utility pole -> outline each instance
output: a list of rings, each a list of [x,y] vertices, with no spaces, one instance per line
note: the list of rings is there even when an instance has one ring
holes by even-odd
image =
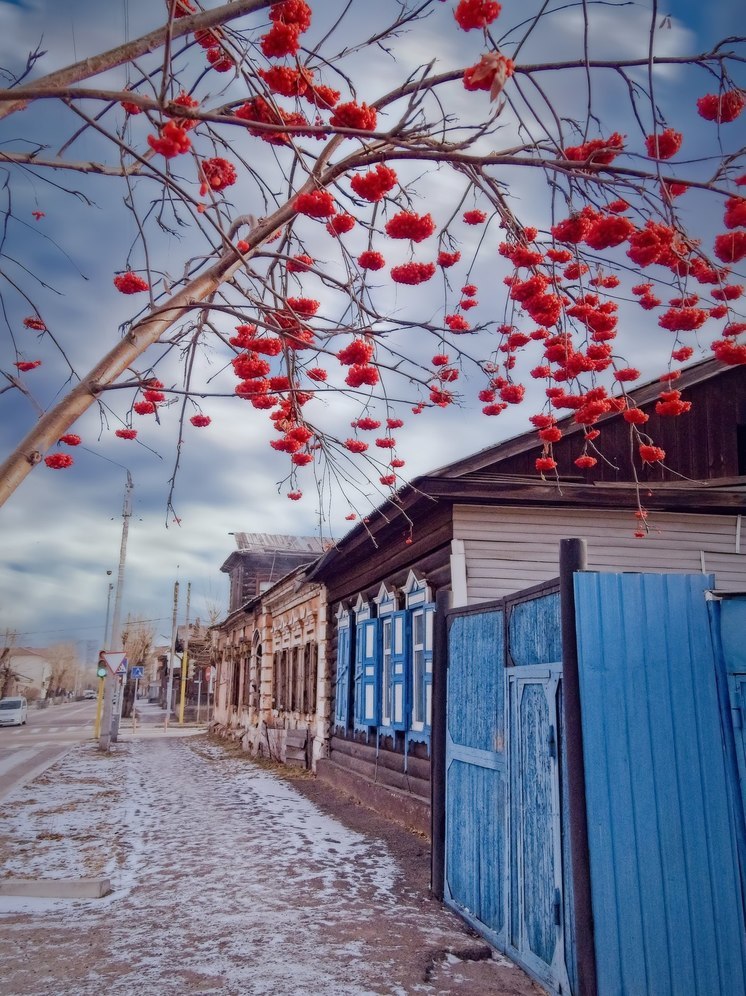
[[[102,645],[103,649],[111,649],[109,646],[109,627],[111,603],[111,599],[114,588],[113,582],[109,582],[108,586],[107,605],[103,643]],[[107,571],[107,576],[111,576],[111,571]]]
[[[173,688],[173,660],[175,656],[176,648],[179,582],[177,580],[174,584],[173,615],[172,620],[172,629],[170,650],[168,664],[168,676],[166,702],[165,728],[167,729],[169,723],[171,708]]]
[[[119,651],[122,600],[129,522],[132,512],[132,500],[133,482],[128,469],[127,473],[122,513],[123,523],[111,635],[111,650]],[[103,750],[108,750],[111,742],[117,741],[122,698],[123,681],[117,676],[109,674],[105,680],[103,717],[99,739],[99,747]]]
[[[187,588],[186,607],[186,631],[183,646],[181,668],[180,699],[179,725],[183,725],[184,721],[186,686],[188,671],[189,624],[191,582],[188,582]]]

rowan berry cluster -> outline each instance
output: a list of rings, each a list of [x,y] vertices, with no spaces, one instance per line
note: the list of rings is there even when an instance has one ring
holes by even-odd
[[[682,143],[682,135],[671,128],[667,128],[663,132],[651,135],[646,137],[645,142],[647,152],[650,157],[659,160],[666,160],[671,158],[678,153]]]
[[[599,165],[609,165],[624,148],[623,137],[615,131],[608,139],[594,139],[577,146],[568,147],[564,149],[565,158],[571,161]]]
[[[220,156],[202,161],[200,168],[207,183],[212,190],[219,192],[236,182],[237,176],[235,167],[229,162]]]
[[[348,232],[355,226],[355,218],[351,215],[347,213],[338,214],[329,221],[326,226],[328,233],[336,237]]]
[[[431,279],[435,275],[436,267],[434,263],[409,262],[401,265],[392,267],[390,273],[392,280],[397,283],[412,285],[418,285]]]
[[[374,131],[377,123],[377,112],[375,108],[370,107],[364,103],[358,105],[355,101],[339,104],[335,108],[329,122],[331,126],[341,128],[348,128],[366,131]]]
[[[50,469],[63,469],[71,466],[74,462],[71,455],[62,453],[57,453],[46,456],[44,462]]]
[[[383,164],[379,164],[376,168],[365,174],[356,174],[351,181],[351,188],[357,195],[370,202],[380,201],[398,183],[396,171]]]
[[[746,105],[746,97],[742,91],[733,89],[720,94],[708,94],[698,99],[697,104],[698,112],[704,119],[721,123],[729,123],[737,119]]]
[[[396,214],[385,224],[385,231],[390,237],[396,239],[407,239],[419,243],[432,235],[436,228],[434,220],[430,214],[422,215],[407,211],[401,211]]]
[[[336,213],[336,209],[333,197],[328,190],[313,190],[312,191],[299,194],[295,199],[295,208],[298,213],[309,217],[322,219],[330,217]]]
[[[371,343],[363,339],[355,339],[348,345],[337,352],[337,360],[344,365],[361,364],[369,363],[374,354],[374,347]]]
[[[380,376],[376,367],[368,364],[353,364],[350,368],[344,382],[350,387],[357,388],[365,385],[370,386],[374,386],[380,381]]]
[[[184,126],[176,121],[167,121],[160,129],[158,136],[148,135],[147,139],[148,143],[153,150],[168,159],[173,158],[178,155],[188,152],[191,147],[191,141]]]
[[[141,277],[130,271],[115,275],[113,281],[115,286],[120,293],[129,295],[145,291],[149,289],[149,284]]]
[[[462,30],[467,31],[487,28],[498,16],[502,6],[493,0],[460,0],[454,12],[454,16]]]
[[[363,269],[367,269],[375,271],[381,269],[386,265],[385,260],[382,254],[378,252],[370,250],[366,250],[360,254],[357,258],[358,265]]]

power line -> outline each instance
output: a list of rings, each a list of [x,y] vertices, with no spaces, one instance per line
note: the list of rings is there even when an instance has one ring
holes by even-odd
[[[63,627],[51,629],[22,631],[11,627],[6,627],[19,637],[34,636],[57,633],[78,632],[103,629],[100,624],[94,624],[90,625],[82,625],[70,627]],[[143,619],[139,618],[133,620],[136,624],[143,623],[160,623],[169,620],[170,617],[156,617]]]

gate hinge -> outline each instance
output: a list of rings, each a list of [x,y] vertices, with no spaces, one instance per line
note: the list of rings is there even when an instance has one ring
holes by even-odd
[[[556,741],[555,730],[554,726],[550,725],[549,729],[548,738],[548,744],[549,752],[551,757],[556,759],[557,755],[557,746]]]

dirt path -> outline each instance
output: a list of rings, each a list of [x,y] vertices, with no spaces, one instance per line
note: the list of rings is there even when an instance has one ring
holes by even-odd
[[[180,740],[154,740],[121,744],[106,758],[90,747],[77,748],[35,782],[6,800],[0,819],[0,859],[3,877],[71,878],[109,875],[114,892],[98,901],[26,900],[0,897],[0,989],[13,994],[74,994],[78,996],[191,993],[375,996],[410,994],[478,994],[482,996],[526,996],[542,992],[505,959],[484,958],[490,950],[427,894],[427,843],[391,825],[312,779],[289,780],[203,737]]]

